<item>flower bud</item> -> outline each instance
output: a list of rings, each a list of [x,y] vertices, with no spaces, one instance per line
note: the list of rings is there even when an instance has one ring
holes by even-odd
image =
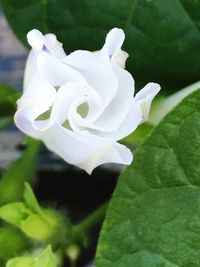
[[[66,250],[66,253],[68,257],[71,261],[72,262],[76,262],[76,261],[78,258],[80,254],[80,250],[79,246],[75,245],[77,244],[72,244],[74,245],[70,245]]]
[[[40,241],[48,241],[57,242],[57,236],[61,237],[59,236],[61,231],[63,237],[63,230],[62,223],[63,219],[61,214],[55,210],[49,209],[45,209],[41,208],[31,188],[28,184],[25,184],[24,202],[19,202],[7,204],[0,208],[0,218],[7,222],[12,224],[19,229],[29,237],[35,240]]]
[[[43,212],[40,216],[40,214],[31,214],[31,215],[27,217],[27,219],[22,221],[20,227],[21,230],[28,236],[33,239],[40,241],[46,241],[52,239],[56,234],[59,228],[60,222],[59,217],[60,219],[59,214],[51,210],[43,210]]]

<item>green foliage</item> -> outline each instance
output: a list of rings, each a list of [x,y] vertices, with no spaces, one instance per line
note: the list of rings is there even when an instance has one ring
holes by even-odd
[[[16,202],[14,203],[6,204],[0,208],[0,218],[18,227],[20,227],[21,226],[21,222],[31,215],[31,210],[29,210],[25,204],[20,202]]]
[[[55,267],[57,266],[56,261],[56,259],[52,251],[50,246],[48,246],[40,255],[34,258],[30,256],[31,257],[20,257],[9,260],[7,264],[6,263],[6,267]]]
[[[39,204],[30,186],[26,182],[25,186],[24,197],[24,202],[18,202],[10,203],[5,205],[0,208],[0,218],[6,222],[10,223],[18,228],[31,239],[39,241],[47,241],[51,239],[56,236],[56,235],[60,229],[61,219],[61,215],[55,211],[48,209],[42,209]]]
[[[59,229],[59,222],[60,224],[59,218],[57,218],[56,214],[51,213],[45,210],[43,212],[46,216],[42,216],[34,213],[30,215],[24,220],[21,221],[20,228],[27,236],[38,241],[48,241],[48,240],[56,238],[56,235]]]
[[[54,254],[53,254],[50,246],[48,246],[46,250],[37,257],[35,261],[35,267],[55,267],[57,266]]]
[[[0,263],[1,263],[10,258],[13,257],[17,256],[18,254],[27,249],[28,249],[28,243],[24,235],[23,235],[17,230],[13,227],[7,226],[1,226],[0,229]]]
[[[42,212],[41,208],[31,188],[29,184],[27,183],[25,183],[24,198],[26,205],[35,212],[39,214]]]
[[[0,117],[5,116],[10,116],[14,114],[16,110],[16,100],[19,98],[20,94],[15,90],[9,86],[5,84],[1,84],[0,82]]]
[[[27,181],[31,181],[35,173],[36,161],[36,159],[40,144],[39,142],[35,140],[29,139],[28,145],[25,151],[21,157],[11,164],[11,165],[0,180],[0,205],[14,201],[18,201],[22,199],[23,198],[24,186],[24,182]]]
[[[200,67],[199,55],[200,39],[200,17],[199,13],[200,5],[200,0],[179,0],[175,1],[157,0],[152,1],[142,0],[127,0],[123,1],[117,0],[95,0],[91,1],[85,0],[80,1],[52,0],[23,0],[13,1],[1,0],[2,4],[9,23],[20,40],[27,45],[26,38],[26,34],[30,29],[37,28],[45,33],[53,31],[63,43],[67,52],[77,49],[87,49],[96,50],[101,47],[106,34],[112,27],[120,27],[124,29],[126,33],[125,49],[129,52],[128,69],[133,72],[137,81],[147,81],[151,80],[159,82],[163,85],[174,88],[180,87],[184,84],[189,84],[199,79]]]
[[[0,119],[0,131],[9,126],[13,123],[13,118],[9,116],[1,118]]]
[[[131,145],[135,147],[139,146],[147,137],[150,133],[154,127],[152,124],[148,123],[144,123],[138,127],[135,131],[128,136],[123,139],[122,142],[123,144],[127,145]]]
[[[117,187],[110,204],[100,239],[97,252],[96,263],[96,267],[133,267],[158,267],[162,266],[175,267],[200,267],[200,192],[200,164],[199,160],[200,156],[200,89],[187,97],[165,117],[143,144],[139,148],[135,154],[135,159],[132,164],[120,177]]]
[[[23,267],[21,266],[26,267],[24,266],[29,267],[35,267],[35,264],[34,259],[33,259],[29,257],[19,257],[8,261],[8,264],[7,262],[6,267]]]

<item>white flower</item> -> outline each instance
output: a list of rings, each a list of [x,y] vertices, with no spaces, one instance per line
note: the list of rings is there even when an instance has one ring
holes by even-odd
[[[43,141],[49,149],[60,155],[63,159],[72,164],[76,165],[90,173],[96,167],[101,164],[111,162],[125,164],[130,164],[133,157],[131,151],[123,145],[117,142],[135,130],[142,122],[148,118],[151,101],[160,89],[160,85],[153,83],[148,83],[134,98],[134,80],[130,73],[124,69],[128,54],[120,49],[125,38],[123,30],[115,28],[108,33],[104,46],[100,51],[94,52],[79,50],[67,55],[65,53],[60,43],[53,34],[48,34],[44,36],[37,30],[30,31],[27,36],[29,43],[32,47],[26,66],[24,84],[24,93],[20,100],[18,100],[18,109],[15,115],[15,121],[17,126],[26,134]]]

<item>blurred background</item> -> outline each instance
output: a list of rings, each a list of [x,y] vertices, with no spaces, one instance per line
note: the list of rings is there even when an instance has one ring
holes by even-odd
[[[22,87],[23,79],[23,75],[26,59],[29,52],[24,47],[17,39],[10,28],[4,15],[0,4],[0,82],[5,83],[15,88],[20,91]],[[12,130],[7,132],[0,132],[0,167],[6,167],[11,160],[15,160],[20,154],[16,147],[18,143],[22,142],[22,134],[17,131],[13,132]]]
[[[21,90],[22,87],[23,75],[25,64],[28,52],[24,47],[17,39],[11,30],[3,13],[1,6],[0,7],[0,82],[4,82],[17,89]]]

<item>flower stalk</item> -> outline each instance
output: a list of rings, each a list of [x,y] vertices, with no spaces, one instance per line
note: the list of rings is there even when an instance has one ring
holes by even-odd
[[[101,222],[104,218],[108,207],[108,203],[107,202],[102,205],[96,210],[87,217],[80,223],[75,226],[74,227],[73,231],[75,232],[87,234],[91,229],[93,227],[97,224]]]

